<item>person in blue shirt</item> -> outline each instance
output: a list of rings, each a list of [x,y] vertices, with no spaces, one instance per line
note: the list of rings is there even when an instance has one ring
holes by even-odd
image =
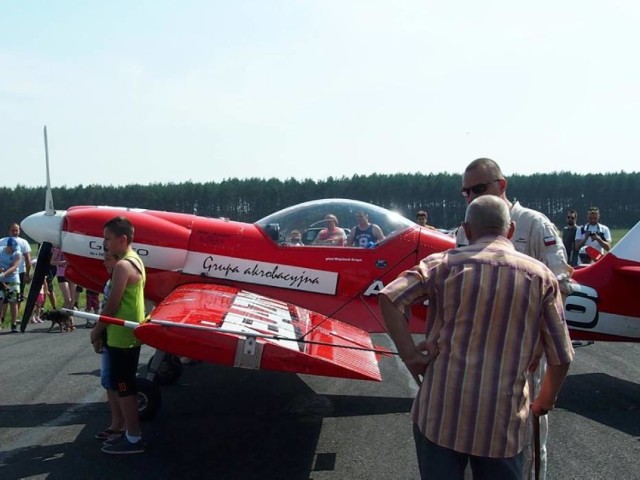
[[[17,326],[18,308],[20,300],[20,278],[18,270],[23,257],[18,246],[17,240],[13,237],[9,237],[4,247],[0,248],[0,318],[4,318],[8,304],[11,321],[11,332],[18,333]]]
[[[384,235],[381,229],[378,225],[369,222],[368,214],[363,211],[358,211],[356,214],[357,225],[351,229],[347,242],[347,246],[356,246],[365,248],[384,239]]]

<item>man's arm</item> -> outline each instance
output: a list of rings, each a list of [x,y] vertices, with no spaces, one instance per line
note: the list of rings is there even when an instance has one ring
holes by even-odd
[[[607,239],[606,236],[606,232],[604,231],[602,232],[595,232],[597,233],[593,237],[604,250],[609,251],[611,248],[611,238]]]
[[[566,295],[572,291],[570,279],[574,269],[568,264],[568,252],[566,252],[562,238],[557,229],[548,219],[537,217],[534,221],[531,238],[532,243],[530,252],[524,252],[545,264],[553,273],[559,282],[562,293]]]
[[[325,243],[325,240],[327,235],[327,231],[326,229],[322,229],[318,234],[314,240],[313,243],[315,245],[321,245]]]
[[[378,225],[374,224],[373,225],[373,233],[375,237],[378,242],[384,239],[385,237],[381,229]]]
[[[588,232],[584,232],[582,231],[582,227],[578,227],[574,243],[575,245],[575,250],[577,251],[582,247],[583,247],[589,237],[588,236]]]
[[[354,243],[355,239],[355,235],[357,226],[354,226],[351,230],[347,238],[346,244],[348,245],[346,246],[352,246]]]
[[[120,260],[115,264],[112,274],[109,296],[105,305],[100,314],[106,316],[115,317],[120,305],[121,300],[128,282],[130,269],[133,269],[130,263],[124,260]],[[98,322],[91,332],[90,337],[91,343],[96,347],[95,343],[100,343],[102,333],[106,328],[106,323]],[[100,344],[96,350],[102,347]]]
[[[344,229],[340,228],[336,228],[334,232],[331,236],[331,244],[337,246],[343,246],[347,245],[346,241],[347,237],[345,232]]]
[[[25,252],[24,255],[25,260],[25,264],[26,282],[30,281],[31,277],[31,257],[30,252]]]
[[[19,267],[22,257],[22,256],[18,251],[14,256],[12,263],[9,268],[4,271],[0,273],[0,280],[4,280],[4,279],[15,271]]]
[[[544,415],[553,409],[558,395],[569,368],[570,363],[566,363],[559,365],[548,365],[547,369],[542,381],[540,390],[538,394],[531,405],[531,409],[536,416]]]
[[[126,260],[119,260],[115,265],[112,273],[111,282],[111,286],[108,299],[101,313],[103,315],[115,317],[120,305],[124,292],[129,280],[130,272],[134,267]]]
[[[383,317],[389,334],[397,348],[401,359],[415,378],[419,375],[423,375],[427,367],[434,357],[428,353],[424,354],[417,348],[412,338],[408,328],[408,321],[404,314],[396,307],[386,294],[380,294],[378,298]]]

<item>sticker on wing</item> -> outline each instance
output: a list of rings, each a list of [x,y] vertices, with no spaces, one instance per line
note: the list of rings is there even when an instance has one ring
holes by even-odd
[[[209,284],[188,284],[177,288],[154,309],[149,322],[135,328],[136,337],[148,345],[173,354],[219,364],[243,368],[272,370],[337,377],[380,381],[381,377],[370,335],[363,330],[291,304],[235,288]]]

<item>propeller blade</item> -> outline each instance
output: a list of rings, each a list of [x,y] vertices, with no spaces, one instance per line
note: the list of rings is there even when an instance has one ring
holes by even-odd
[[[23,334],[33,312],[37,298],[46,276],[49,272],[51,259],[52,244],[48,242],[43,242],[40,246],[35,269],[20,326],[20,330]]]
[[[47,132],[47,128],[45,124],[44,129],[45,157],[46,163],[46,182],[45,205],[45,213],[47,216],[51,216],[55,214],[55,210],[53,202],[52,193],[50,182],[49,163],[48,141]]]

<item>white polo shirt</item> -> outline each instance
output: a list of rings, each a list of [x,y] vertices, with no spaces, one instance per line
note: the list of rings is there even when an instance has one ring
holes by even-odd
[[[597,232],[602,238],[608,242],[612,241],[611,234],[609,228],[605,225],[599,223],[594,225],[588,224],[582,226],[577,229],[575,240],[576,242],[581,241],[587,236],[589,232]],[[583,247],[591,246],[601,253],[603,254],[607,251],[599,244],[597,240],[591,237],[588,237]]]

